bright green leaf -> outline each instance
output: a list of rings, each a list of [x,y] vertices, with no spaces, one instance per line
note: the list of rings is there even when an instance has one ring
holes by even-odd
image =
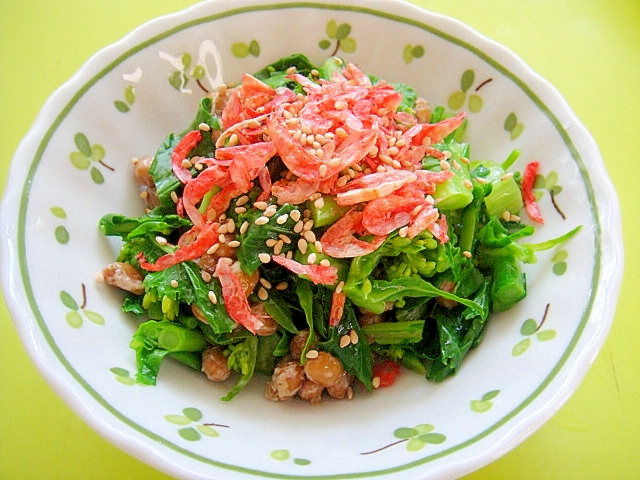
[[[355,39],[351,37],[348,37],[341,41],[340,48],[346,53],[351,53],[355,52],[357,47]]]
[[[467,92],[471,87],[473,84],[475,80],[475,74],[474,70],[470,69],[468,69],[462,74],[460,86],[461,85],[462,92]]]
[[[517,356],[521,355],[527,351],[531,344],[531,338],[527,337],[515,345],[512,350],[512,354],[513,356]]]
[[[180,425],[186,425],[192,422],[192,420],[187,417],[182,415],[173,414],[169,414],[164,416],[164,419],[173,424]]]
[[[99,314],[95,312],[88,310],[83,310],[83,312],[86,318],[90,321],[96,324],[100,325],[104,325],[105,323],[105,319]]]
[[[73,151],[70,155],[70,160],[73,165],[77,168],[81,170],[87,169],[90,165],[90,160],[88,156],[83,153],[79,151]]]
[[[195,429],[191,427],[186,427],[188,428],[182,428],[178,430],[178,434],[184,439],[190,441],[196,441],[201,439],[201,436],[199,432]]]
[[[61,302],[63,303],[63,305],[72,310],[77,310],[79,309],[79,305],[77,303],[69,293],[63,290],[59,294]]]
[[[198,409],[193,407],[188,407],[184,409],[183,408],[183,412],[184,416],[195,422],[199,421],[201,420],[203,416],[202,412]]]
[[[74,328],[78,328],[81,327],[83,322],[82,317],[76,310],[70,310],[65,316],[65,318],[67,322],[70,326]]]
[[[60,225],[55,228],[54,233],[57,242],[64,245],[68,243],[70,238],[68,230],[64,226]]]
[[[79,151],[86,155],[87,157],[91,155],[91,148],[90,143],[88,139],[85,134],[79,132],[74,135],[74,142]]]

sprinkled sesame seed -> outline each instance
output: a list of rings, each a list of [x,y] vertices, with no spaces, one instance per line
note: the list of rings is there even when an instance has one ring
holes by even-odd
[[[454,169],[459,171],[461,168],[460,164],[454,159],[453,159],[451,163]]]
[[[336,181],[336,186],[340,187],[344,187],[346,184],[350,179],[351,178],[347,175],[342,175],[344,176],[340,176]]]
[[[236,248],[240,246],[241,245],[240,241],[236,240],[234,240],[229,242],[228,241],[228,246],[232,248]]]
[[[179,199],[176,192],[174,191],[172,191],[170,195],[171,198],[173,202],[177,204],[179,200]]]
[[[430,137],[429,136],[425,136],[422,141],[422,146],[427,147],[429,147],[432,143],[432,141]]]
[[[451,166],[446,160],[441,160],[440,162],[440,166],[443,171],[448,170],[450,170]]]
[[[217,304],[217,297],[214,291],[209,291],[208,293],[208,297],[211,303],[213,304]]]
[[[471,189],[473,189],[473,185],[471,181],[469,179],[465,179],[463,182],[463,184],[466,188]]]
[[[283,246],[284,248],[284,243],[282,239],[279,239],[276,243],[273,249],[274,256],[275,255],[279,255],[282,251]]]
[[[263,252],[259,254],[258,253],[258,257],[261,262],[267,264],[265,263],[269,263],[271,260],[271,256],[268,254]]]
[[[159,245],[167,245],[168,242],[167,239],[161,236],[157,236],[156,235],[155,240]]]
[[[238,213],[238,215],[246,213],[247,209],[244,207],[236,207],[234,210],[237,215]]]
[[[460,161],[463,161],[461,162],[468,165],[469,163],[470,165],[470,159],[469,159],[466,157],[460,157]]]
[[[280,215],[276,220],[276,223],[280,225],[286,223],[289,217],[289,215],[285,213],[285,214]]]
[[[207,124],[203,122],[199,124],[198,127],[199,130],[207,132],[211,130],[210,126]]]
[[[186,159],[182,161],[181,166],[184,168],[188,169],[192,167],[194,165],[187,159]]]
[[[329,260],[325,258],[326,259],[322,259],[319,264],[322,266],[327,267],[331,266],[331,264]]]
[[[300,220],[301,216],[301,212],[298,210],[292,210],[289,214],[290,218],[297,222]]]
[[[401,148],[406,146],[406,141],[404,138],[400,138],[395,142],[395,146]]]
[[[386,167],[385,167],[382,165],[378,165],[376,169],[376,172],[379,173],[383,173],[387,171]]]
[[[248,221],[244,221],[241,226],[239,230],[240,234],[244,234],[247,230],[249,226],[249,222]]]
[[[306,230],[303,235],[306,240],[310,243],[315,243],[316,239],[315,233],[311,230]]]
[[[270,205],[266,202],[262,201],[259,201],[254,203],[254,207],[258,209],[263,211],[267,209],[269,206]]]
[[[267,239],[265,243],[266,243],[267,247],[269,247],[271,248],[275,246],[277,242],[277,240],[272,238],[268,238],[270,239]]]
[[[223,234],[229,233],[228,232],[228,225],[225,223],[218,227],[218,233]]]
[[[406,226],[402,226],[398,231],[398,235],[403,238],[407,236],[408,232],[408,227]]]
[[[309,135],[313,133],[310,126],[305,124],[301,126],[301,130],[304,134]]]
[[[269,218],[265,216],[260,216],[253,222],[257,225],[264,225],[268,223],[269,222]]]
[[[314,246],[318,254],[322,254],[323,252],[323,248],[322,243],[318,240],[317,240],[314,242]]]
[[[260,299],[261,300],[267,300],[269,295],[266,289],[262,287],[260,287],[258,291],[258,296]]]
[[[219,243],[223,244],[226,243],[226,237],[225,235],[221,233],[218,237]]]
[[[315,264],[316,260],[317,260],[317,256],[315,252],[313,252],[308,255],[307,260],[308,264]]]
[[[373,377],[372,382],[372,387],[376,389],[380,387],[381,380],[380,377],[376,376],[377,377]]]
[[[245,195],[244,195],[240,197],[239,197],[236,203],[237,206],[243,206],[248,203],[249,199],[250,200],[249,196]]]
[[[238,138],[237,134],[233,133],[234,134],[231,134],[228,140],[228,146],[236,146],[238,143]]]
[[[273,284],[263,277],[260,277],[259,280],[260,284],[267,289],[271,289]]]
[[[305,231],[309,231],[313,228],[314,222],[312,219],[308,219],[304,224],[303,230]]]
[[[397,169],[401,169],[402,167],[402,166],[401,162],[397,160],[393,160],[392,165],[393,167]]]
[[[218,249],[220,245],[219,243],[215,243],[208,249],[206,253],[210,255],[214,254]]]
[[[232,218],[228,218],[226,226],[227,224],[228,231],[229,233],[233,233],[234,232],[236,227],[235,222]]]
[[[316,200],[315,199],[314,205],[316,208],[321,209],[324,207],[324,199],[325,198],[321,197]]]
[[[399,151],[398,147],[394,146],[390,146],[387,151],[387,154],[391,156],[396,156],[399,152]]]
[[[511,179],[513,176],[514,175],[513,172],[506,172],[501,178],[502,181],[505,181]]]
[[[517,222],[521,220],[521,217],[517,215],[513,214],[512,214],[510,218],[511,220],[512,221]]]
[[[317,350],[309,350],[305,355],[306,358],[309,359],[313,359],[318,358],[319,354]]]
[[[340,340],[339,344],[340,348],[344,348],[348,346],[351,342],[349,335],[345,334],[340,339]]]
[[[378,158],[384,163],[388,165],[390,165],[393,161],[393,160],[389,155],[385,154],[380,154]]]
[[[488,180],[482,177],[475,177],[475,178],[478,183],[487,184],[488,182]]]
[[[230,258],[228,257],[220,257],[218,261],[224,263],[225,263],[230,266],[235,262]]]
[[[358,343],[359,339],[357,332],[355,330],[351,329],[349,333],[350,340],[353,345],[354,343],[354,345]]]
[[[301,220],[299,220],[294,227],[293,230],[296,233],[301,233],[304,225],[304,222]]]
[[[275,287],[276,290],[282,291],[286,290],[289,286],[287,282],[279,282]]]
[[[173,288],[177,288],[178,286],[179,285],[177,280],[176,279],[172,279],[170,283],[170,284]]]
[[[209,272],[205,270],[201,270],[201,277],[203,281],[207,283],[211,281],[212,277],[212,276]]]
[[[277,235],[284,243],[289,244],[291,243],[291,238],[286,235],[281,233]]]
[[[288,75],[295,74],[297,70],[295,66],[290,66],[286,71],[286,72]]]
[[[322,178],[326,177],[328,169],[327,165],[325,164],[320,165],[320,166],[318,171],[321,178]]]
[[[510,221],[511,217],[511,213],[507,210],[506,210],[502,212],[502,217],[506,222]]]
[[[336,129],[335,133],[338,137],[342,138],[346,138],[348,135],[348,134],[344,128],[340,127]]]
[[[263,213],[264,216],[269,218],[274,216],[276,214],[277,210],[278,209],[274,206],[270,206],[270,207],[266,209]]]
[[[297,243],[299,251],[304,255],[306,252],[308,247],[308,243],[307,242],[304,238],[300,238]]]
[[[471,258],[472,257],[472,253],[468,251],[463,251],[462,254],[464,256],[467,258]]]

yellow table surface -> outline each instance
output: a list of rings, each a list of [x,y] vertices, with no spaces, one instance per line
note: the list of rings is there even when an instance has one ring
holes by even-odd
[[[446,0],[413,0],[415,4],[459,19],[519,54],[531,67],[557,87],[597,141],[620,198],[623,220],[623,236],[627,247],[625,273],[616,315],[607,341],[580,387],[556,415],[533,435],[502,458],[470,475],[467,479],[640,479],[640,319],[637,288],[640,283],[639,254],[633,247],[640,236],[640,176],[635,168],[640,168],[640,0]],[[12,156],[48,96],[67,79],[96,51],[114,42],[145,21],[196,3],[192,0],[109,0],[104,2],[73,0],[0,0],[0,189],[4,189]],[[0,303],[0,479],[161,479],[169,477],[125,454],[89,428],[60,400],[35,369],[22,346],[4,303]]]

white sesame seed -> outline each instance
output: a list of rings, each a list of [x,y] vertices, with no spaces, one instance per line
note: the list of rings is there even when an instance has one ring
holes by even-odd
[[[289,215],[285,213],[285,214],[280,215],[276,220],[276,223],[280,225],[286,223],[289,217]]]
[[[309,231],[313,228],[314,222],[312,219],[308,219],[304,224],[303,229],[305,231]]]
[[[272,284],[266,279],[264,277],[260,277],[259,280],[260,284],[267,289],[271,289],[272,288]]]
[[[339,344],[340,348],[344,348],[348,346],[351,342],[349,335],[345,334],[340,339],[340,340]]]
[[[348,134],[344,128],[340,127],[336,129],[335,133],[338,137],[342,138],[346,138],[348,135]]]
[[[225,235],[221,233],[218,237],[219,243],[223,244],[226,243],[226,239]]]
[[[305,357],[308,359],[313,359],[318,358],[319,354],[317,350],[310,350],[306,353]]]
[[[218,249],[220,245],[219,243],[215,243],[208,249],[206,253],[210,255],[214,254]]]
[[[301,212],[298,210],[292,210],[289,214],[290,218],[297,222],[300,220],[301,216]]]
[[[269,218],[265,216],[260,216],[253,222],[257,225],[264,225],[268,223],[269,222]]]
[[[511,179],[513,176],[514,175],[513,172],[506,172],[501,178],[502,181],[505,181]]]
[[[319,197],[316,201],[315,199],[314,205],[316,208],[321,209],[324,207],[324,201],[323,197]]]
[[[471,181],[469,179],[465,179],[463,182],[463,184],[466,188],[471,189],[473,189],[473,185]]]
[[[307,248],[308,248],[308,244],[306,240],[304,238],[300,238],[298,241],[298,248],[299,250],[303,255],[306,254]]]
[[[212,277],[212,276],[209,272],[205,270],[201,270],[201,276],[202,280],[206,283],[208,283],[211,281]]]
[[[217,297],[214,291],[209,291],[208,293],[208,297],[211,303],[213,304],[217,304]]]
[[[313,252],[308,255],[307,260],[308,264],[315,264],[317,257],[316,253]]]
[[[166,238],[161,236],[157,236],[156,235],[155,240],[159,245],[167,245],[168,242]]]
[[[407,236],[408,232],[408,227],[406,226],[402,226],[398,231],[398,235],[403,238]]]
[[[268,254],[263,252],[259,254],[258,253],[258,257],[261,262],[267,264],[265,263],[269,263],[271,260],[271,256]]]
[[[269,204],[267,202],[263,201],[258,201],[253,204],[255,208],[256,208],[263,211],[267,209],[269,206]]]
[[[478,183],[487,184],[488,182],[488,180],[482,177],[477,177],[475,178]]]
[[[231,233],[233,233],[234,232],[236,227],[235,222],[232,218],[229,218],[227,221],[228,232]]]
[[[228,242],[228,246],[232,248],[236,248],[240,246],[241,244],[241,242],[237,240],[233,240],[233,241]]]
[[[274,256],[275,255],[279,255],[282,251],[283,246],[284,248],[284,243],[282,239],[279,239],[276,243],[273,249]]]
[[[236,207],[234,210],[237,215],[238,213],[238,215],[246,213],[247,209],[244,207]]]
[[[228,140],[228,146],[236,146],[238,143],[238,138],[237,134],[233,133],[234,134],[231,134]]]
[[[332,266],[329,260],[325,258],[320,261],[319,265],[326,267]]]
[[[173,203],[178,203],[179,199],[176,192],[174,191],[172,191],[170,195],[171,199],[172,199]]]
[[[380,383],[381,381],[380,377],[376,376],[377,377],[373,377],[372,382],[372,387],[376,389],[380,387]]]
[[[322,243],[318,240],[317,240],[314,242],[314,246],[318,254],[322,254],[323,252],[323,248]]]
[[[310,243],[315,243],[316,239],[315,233],[311,230],[306,230],[303,235],[306,240]]]
[[[511,220],[512,221],[517,222],[521,220],[521,217],[517,215],[513,214],[512,214],[510,218]]]
[[[350,340],[353,345],[354,343],[354,345],[358,343],[359,339],[357,332],[355,330],[351,329],[349,333]]]
[[[465,164],[467,165],[470,164],[470,159],[469,159],[465,157],[460,157],[460,161]]]
[[[268,239],[267,239],[265,243],[267,246],[268,247],[272,248],[276,245],[277,241],[276,239],[270,238]]]
[[[289,244],[291,243],[291,238],[286,235],[281,233],[277,235],[284,243]]]
[[[263,301],[268,299],[268,293],[266,289],[262,287],[260,287],[258,291],[258,297]]]
[[[245,195],[244,195],[239,198],[238,199],[236,203],[237,206],[243,206],[248,203],[249,199],[250,200],[249,196]]]
[[[345,283],[344,281],[340,281],[336,287],[335,292],[337,293],[341,293]]]
[[[241,226],[239,230],[240,234],[245,234],[249,226],[249,222],[248,221],[244,221]]]
[[[451,166],[446,160],[441,160],[440,162],[440,166],[443,171],[450,170]]]
[[[321,178],[323,178],[327,175],[328,167],[326,164],[321,164],[318,170],[318,171]]]
[[[211,130],[210,126],[207,124],[203,122],[199,124],[198,127],[199,130],[207,132]]]
[[[224,224],[220,225],[220,227],[218,227],[218,233],[223,234],[229,233],[228,232],[228,226],[225,222]]]
[[[510,221],[511,217],[511,213],[507,210],[506,210],[502,212],[502,217],[506,222]]]
[[[293,230],[296,233],[301,233],[304,225],[304,222],[301,220],[299,220],[294,227]]]
[[[468,251],[463,251],[462,254],[464,256],[467,258],[471,258],[472,257],[472,253]]]
[[[277,211],[277,207],[273,206],[271,206],[267,208],[263,213],[264,216],[269,218],[275,215]]]
[[[177,288],[178,286],[179,285],[177,280],[176,279],[172,279],[170,283],[170,284],[173,288]]]

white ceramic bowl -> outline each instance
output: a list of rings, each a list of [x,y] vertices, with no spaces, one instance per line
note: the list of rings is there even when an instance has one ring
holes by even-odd
[[[355,0],[320,3],[227,0],[204,2],[182,12],[152,21],[95,55],[49,99],[15,155],[2,207],[2,274],[5,297],[25,347],[46,379],[84,420],[123,450],[178,478],[214,478],[451,478],[473,471],[503,455],[547,421],[577,387],[604,340],[613,316],[622,270],[622,251],[618,202],[595,143],[555,89],[510,52],[454,20],[396,1]],[[96,227],[101,216],[109,211],[137,215],[141,207],[130,173],[130,157],[153,153],[167,133],[185,128],[203,92],[190,67],[202,65],[200,82],[205,89],[256,70],[288,53],[303,52],[318,64],[334,52],[370,73],[414,85],[432,104],[469,112],[470,126],[467,133],[473,157],[502,161],[515,147],[523,152],[515,168],[538,159],[547,182],[540,201],[548,219],[532,241],[555,237],[580,224],[582,232],[557,250],[539,254],[539,263],[527,267],[530,295],[513,310],[491,320],[484,343],[469,355],[458,375],[436,386],[417,375],[403,374],[395,386],[345,402],[328,402],[316,407],[301,402],[273,403],[264,399],[259,381],[228,404],[217,400],[227,390],[172,362],[165,362],[156,388],[133,383],[135,360],[128,344],[135,327],[131,318],[121,312],[117,294],[95,283],[95,273],[114,258],[120,246],[102,237]],[[565,219],[551,206],[551,188]],[[189,69],[181,60],[191,56]]]

